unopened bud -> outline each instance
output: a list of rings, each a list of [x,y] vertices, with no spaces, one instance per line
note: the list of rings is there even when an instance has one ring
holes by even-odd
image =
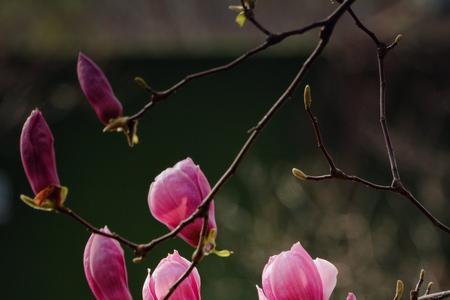
[[[77,70],[78,79],[82,90],[88,100],[96,113],[98,117],[103,124],[108,124],[111,119],[115,119],[122,116],[123,112],[122,105],[115,95],[110,83],[104,73],[96,63],[84,54],[80,52],[78,57]]]
[[[398,44],[402,38],[403,37],[402,34],[398,34],[395,39],[394,42],[396,44]]]
[[[85,247],[83,259],[84,272],[89,286],[96,299],[112,299],[131,300],[132,298],[128,286],[128,278],[123,249],[118,241],[99,234],[92,234],[89,239]],[[112,234],[106,226],[101,231],[108,234]]]
[[[304,102],[305,108],[306,110],[310,109],[312,103],[311,90],[309,85],[306,85],[304,91]]]
[[[426,295],[430,294],[432,287],[434,283],[433,282],[429,282],[427,286],[427,288],[425,294]]]
[[[292,174],[297,178],[301,180],[307,180],[307,175],[302,171],[296,168],[293,168],[292,170]]]
[[[134,80],[139,86],[150,92],[153,92],[153,90],[147,83],[143,78],[139,77],[135,77]]]
[[[401,300],[402,297],[404,292],[404,284],[401,280],[397,280],[396,289],[396,293],[394,299],[395,300]]]
[[[24,124],[20,139],[20,151],[22,162],[25,172],[34,194],[34,197],[29,197],[25,195],[21,195],[21,200],[33,208],[42,210],[51,211],[58,207],[62,207],[67,195],[67,188],[61,186],[57,172],[54,145],[54,139],[51,131],[41,112],[37,109],[34,109]]]

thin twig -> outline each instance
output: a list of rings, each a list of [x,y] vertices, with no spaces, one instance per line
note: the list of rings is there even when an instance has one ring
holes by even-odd
[[[405,186],[401,181],[398,166],[387,123],[386,108],[386,82],[384,66],[384,59],[389,52],[397,46],[400,35],[388,46],[380,41],[373,32],[368,29],[358,18],[354,12],[349,9],[350,14],[359,28],[361,29],[373,40],[377,47],[377,58],[379,74],[379,90],[380,122],[387,150],[392,176],[392,191],[398,193],[406,198],[417,208],[438,228],[447,233],[450,233],[450,228],[441,222],[419,202]]]
[[[385,46],[381,46],[383,47],[378,47],[378,53],[377,57],[379,73],[379,88],[380,98],[379,102],[380,108],[380,122],[385,142],[389,160],[394,184],[400,181],[400,177],[396,158],[391,139],[390,134],[387,123],[386,108],[386,83],[384,65],[384,59],[388,51]]]
[[[424,276],[425,272],[423,269],[420,272],[419,279],[415,287],[415,289],[410,291],[410,300],[418,300],[420,290],[424,280]]]
[[[166,90],[162,91],[149,90],[151,97],[147,104],[135,114],[129,117],[129,121],[137,120],[143,117],[144,114],[154,105],[166,99],[183,86],[193,80],[212,75],[220,72],[229,70],[258,53],[280,43],[287,38],[294,36],[303,34],[314,29],[324,26],[330,21],[327,18],[320,21],[314,22],[301,28],[280,33],[269,33],[264,42],[233,60],[227,64],[216,67],[187,75],[182,79]]]
[[[306,110],[310,118],[318,147],[322,152],[329,164],[330,172],[331,173],[317,176],[308,175],[304,174],[304,180],[319,181],[334,179],[338,179],[360,183],[370,188],[392,192],[400,195],[407,199],[423,214],[438,228],[445,232],[450,233],[450,228],[441,222],[416,199],[409,190],[406,189],[400,181],[394,182],[390,185],[381,185],[359,177],[354,175],[349,175],[337,167],[323,140],[318,118],[313,113],[311,107],[306,107]]]
[[[374,189],[388,191],[392,191],[392,187],[390,186],[382,185],[374,183],[360,177],[352,175],[348,175],[341,171],[340,171],[339,175],[333,175],[329,174],[316,176],[308,175],[306,175],[305,180],[320,181],[334,179],[338,179],[342,180],[351,181],[355,182],[360,183],[366,186]]]
[[[379,72],[379,90],[380,122],[385,142],[389,160],[393,179],[393,185],[400,181],[400,176],[398,166],[387,123],[386,110],[386,83],[384,65],[384,59],[390,50],[391,50],[398,44],[398,39],[394,39],[396,40],[388,46],[379,39],[374,32],[367,28],[360,20],[351,8],[349,7],[348,12],[353,19],[358,28],[359,28],[372,39],[377,48],[377,60]]]
[[[370,37],[377,47],[377,59],[379,72],[380,96],[380,122],[385,142],[391,169],[392,178],[392,182],[390,186],[380,185],[353,175],[347,175],[341,170],[337,168],[332,158],[324,144],[320,130],[317,117],[313,115],[310,107],[306,106],[306,110],[312,122],[318,146],[328,162],[330,169],[330,174],[317,176],[305,175],[303,179],[315,181],[319,181],[333,179],[349,180],[363,184],[368,187],[380,190],[384,190],[396,193],[401,195],[408,200],[438,228],[446,233],[450,233],[450,227],[444,224],[422,205],[404,185],[401,181],[396,159],[386,120],[386,98],[384,60],[386,54],[398,44],[399,36],[388,46],[380,41],[377,36],[362,23],[350,7],[347,10],[352,17],[359,28]],[[337,1],[340,3],[343,1]]]
[[[313,125],[318,147],[322,152],[328,163],[330,167],[330,174],[332,174],[337,171],[337,169],[334,162],[325,145],[324,144],[321,134],[317,117],[314,116],[312,112],[310,107],[307,107],[306,110],[309,117]]]
[[[256,19],[253,12],[253,8],[249,7],[247,7],[247,5],[244,0],[241,0],[241,5],[244,10],[245,16],[254,26],[264,34],[267,36],[269,36],[273,35],[273,33],[265,27],[258,21]]]
[[[418,300],[437,300],[450,298],[450,290],[446,291],[444,291],[430,294],[419,297]]]
[[[66,207],[58,207],[57,210],[59,212],[69,216],[81,224],[93,233],[97,234],[114,239],[118,241],[132,249],[136,251],[138,249],[139,245],[124,238],[116,233],[110,233],[104,232],[94,226],[76,213],[71,209]]]

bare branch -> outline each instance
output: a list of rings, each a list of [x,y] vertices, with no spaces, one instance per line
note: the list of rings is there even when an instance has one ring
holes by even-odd
[[[386,46],[386,44],[380,41],[378,37],[362,23],[350,7],[347,10],[354,20],[357,26],[372,39],[377,48],[377,58],[379,74],[379,90],[380,122],[384,138],[392,175],[392,182],[390,186],[376,184],[356,176],[346,174],[337,168],[323,141],[319,126],[318,119],[312,113],[310,106],[305,105],[305,108],[312,122],[318,146],[328,162],[330,169],[330,174],[315,176],[305,175],[303,179],[308,180],[319,181],[333,179],[339,179],[352,181],[364,184],[365,186],[379,190],[384,190],[396,193],[401,195],[407,199],[439,229],[450,234],[450,228],[439,220],[419,202],[400,180],[400,175],[396,158],[389,131],[387,124],[386,109],[386,83],[384,65],[384,59],[388,52],[397,45],[401,35],[398,35],[390,45]],[[339,4],[343,1],[338,0]]]
[[[134,250],[136,251],[139,247],[139,245],[126,239],[114,232],[110,234],[102,231],[91,224],[76,213],[71,209],[66,207],[59,207],[58,206],[57,211],[61,213],[69,216],[81,224],[93,233],[97,234],[114,239]]]
[[[422,285],[423,284],[425,271],[422,269],[420,272],[419,279],[414,290],[411,290],[410,295],[410,300],[418,300],[418,296]]]

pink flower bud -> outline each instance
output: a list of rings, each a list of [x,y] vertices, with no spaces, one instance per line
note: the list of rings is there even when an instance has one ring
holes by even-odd
[[[123,110],[121,103],[116,97],[107,78],[101,69],[87,56],[80,52],[78,57],[77,72],[80,85],[82,90],[99,118],[104,124],[108,124],[110,120],[122,116]]]
[[[260,300],[328,300],[330,295],[336,284],[337,269],[330,263],[322,259],[313,260],[299,242],[292,246],[290,250],[271,257],[263,270],[262,279],[263,290],[257,286],[258,295]]]
[[[182,221],[190,216],[211,191],[210,186],[205,176],[198,165],[195,165],[191,158],[187,158],[179,162],[173,167],[167,169],[157,176],[150,187],[148,198],[149,207],[152,214],[156,219],[166,225],[169,229],[173,229]],[[199,218],[192,223],[184,228],[178,235],[192,246],[197,247],[202,226],[202,219]],[[209,219],[208,230],[215,229],[216,225],[214,211],[214,202],[211,202],[209,209]]]
[[[84,253],[84,269],[87,280],[92,292],[97,300],[132,300],[128,287],[128,281],[123,249],[116,240],[97,234],[92,234],[87,242]],[[109,229],[105,226],[101,231],[110,233]]]
[[[145,281],[142,292],[143,300],[162,300],[167,294],[170,288],[182,275],[190,266],[190,262],[180,256],[176,250],[175,250],[173,254],[169,254],[166,258],[162,259],[152,274],[149,273]],[[201,300],[200,290],[201,282],[199,274],[195,267],[188,277],[181,283],[170,297],[169,300]]]
[[[348,294],[346,300],[357,300],[356,296],[351,292],[349,293]]]
[[[60,182],[57,173],[54,146],[54,139],[52,133],[41,112],[37,109],[34,109],[24,124],[20,139],[20,150],[22,162],[26,175],[35,195],[47,188],[53,186],[59,186]]]

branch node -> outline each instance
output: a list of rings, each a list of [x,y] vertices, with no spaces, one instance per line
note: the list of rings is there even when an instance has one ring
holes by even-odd
[[[285,38],[279,34],[273,33],[269,35],[268,35],[266,39],[267,44],[270,45],[274,45],[279,43]]]

